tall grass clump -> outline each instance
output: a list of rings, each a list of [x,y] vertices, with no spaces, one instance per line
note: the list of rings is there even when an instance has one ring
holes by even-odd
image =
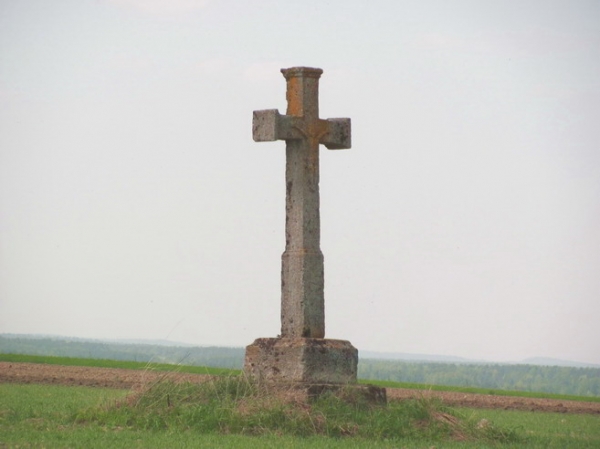
[[[517,441],[516,433],[499,429],[488,423],[484,426],[447,408],[436,400],[426,399],[394,401],[384,405],[371,403],[350,388],[324,394],[312,401],[301,400],[293,394],[293,390],[285,391],[269,389],[238,376],[217,378],[201,384],[175,383],[166,380],[153,384],[120,400],[80,412],[76,416],[77,422],[95,422],[108,427],[153,430],[189,431],[201,433],[256,435],[282,435],[305,437],[318,435],[339,438],[353,437],[378,440],[411,439],[442,440],[464,440],[498,442]]]

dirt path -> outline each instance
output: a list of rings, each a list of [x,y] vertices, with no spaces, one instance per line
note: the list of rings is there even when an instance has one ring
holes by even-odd
[[[169,372],[147,371],[123,369],[67,366],[27,363],[0,362],[0,382],[57,384],[62,385],[75,385],[129,389],[135,389],[164,378],[178,382],[186,381],[193,382],[202,382],[208,380],[212,376]],[[429,397],[439,398],[448,405],[475,408],[495,408],[500,409],[571,413],[600,414],[600,403],[514,397],[405,389],[387,388],[388,399],[399,399]]]

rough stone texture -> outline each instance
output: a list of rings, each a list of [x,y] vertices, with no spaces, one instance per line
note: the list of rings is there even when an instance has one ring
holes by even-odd
[[[322,72],[321,68],[296,67],[281,70],[287,82],[287,115],[281,115],[276,109],[255,111],[253,115],[253,138],[256,142],[286,140],[286,248],[282,256],[281,283],[281,337],[325,338],[324,298],[324,263],[320,245],[319,182],[319,143],[330,149],[346,149],[351,147],[351,123],[349,118],[323,120],[318,117],[318,82]]]
[[[352,384],[356,383],[358,352],[348,341],[327,339],[301,338],[259,338],[246,348],[244,371],[247,375],[261,382],[282,384],[287,385],[297,383],[314,385],[329,384]]]

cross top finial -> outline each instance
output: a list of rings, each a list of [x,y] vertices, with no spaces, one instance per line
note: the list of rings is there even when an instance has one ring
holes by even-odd
[[[319,68],[315,68],[299,66],[300,67],[294,67],[285,69],[281,69],[281,72],[288,81],[289,78],[302,76],[305,77],[319,78],[323,72],[323,70]]]

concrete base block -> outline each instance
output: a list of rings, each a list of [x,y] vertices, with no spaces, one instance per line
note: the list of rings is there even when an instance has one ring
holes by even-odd
[[[310,338],[260,338],[255,340],[253,344],[246,347],[244,370],[245,375],[259,382],[286,384],[332,385],[355,384],[357,379],[358,350],[352,346],[350,342],[341,340]]]

